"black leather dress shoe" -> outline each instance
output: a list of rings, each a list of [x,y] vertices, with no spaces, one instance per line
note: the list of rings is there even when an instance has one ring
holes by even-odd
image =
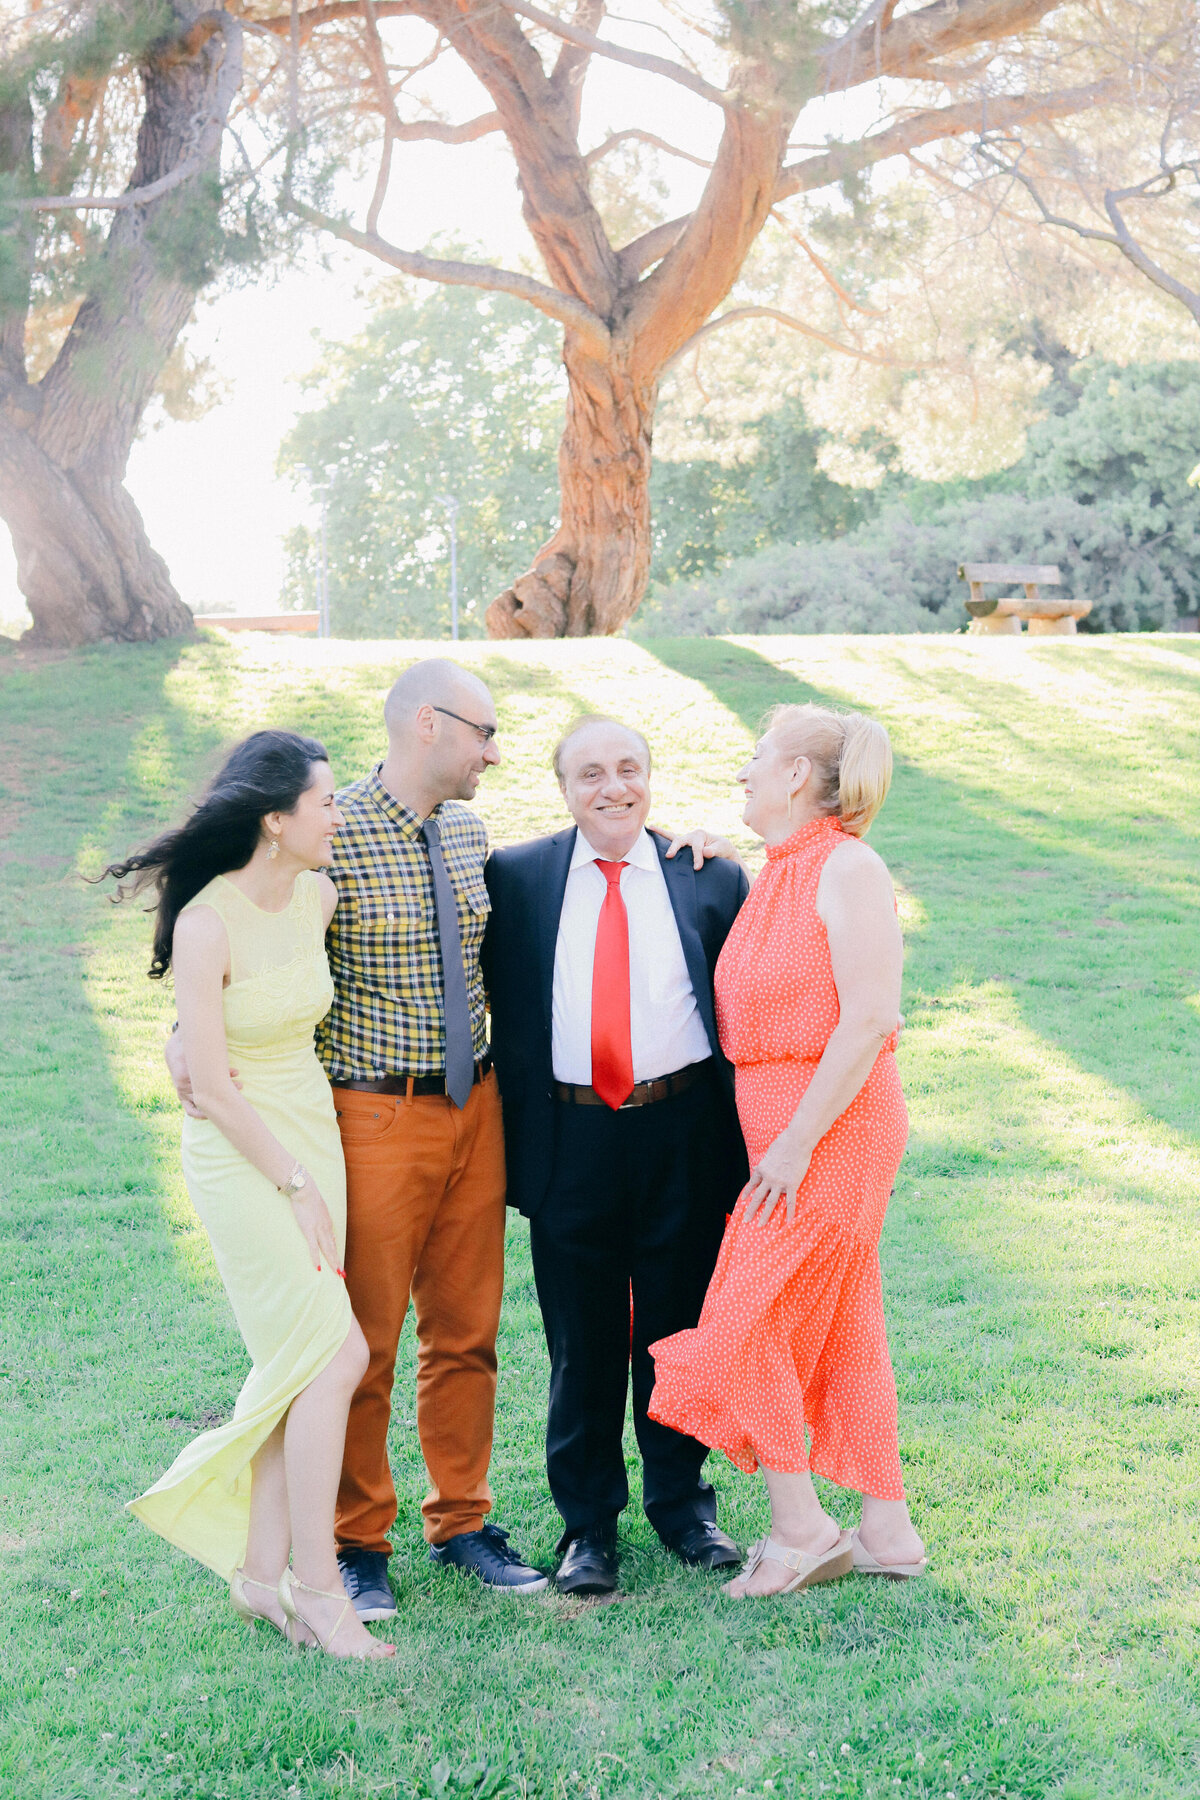
[[[556,1585],[561,1593],[579,1596],[598,1595],[613,1592],[617,1587],[618,1565],[615,1541],[596,1532],[584,1532],[573,1538],[566,1550],[556,1576]]]
[[[664,1545],[687,1565],[708,1570],[718,1570],[742,1564],[742,1554],[737,1545],[711,1521],[694,1521],[663,1538]]]

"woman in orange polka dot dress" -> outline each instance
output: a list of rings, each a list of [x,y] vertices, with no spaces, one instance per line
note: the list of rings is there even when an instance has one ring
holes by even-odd
[[[715,975],[721,1045],[735,1066],[738,1109],[751,1164],[750,1182],[729,1223],[699,1325],[650,1346],[657,1365],[650,1417],[722,1450],[747,1473],[762,1468],[771,1501],[772,1528],[726,1591],[734,1598],[789,1591],[851,1572],[905,1576],[923,1572],[925,1550],[907,1515],[898,1453],[896,1394],[884,1327],[878,1245],[889,1196],[905,1146],[908,1121],[894,1056],[899,1019],[902,946],[891,883],[883,862],[860,840],[885,799],[893,761],[886,731],[862,715],[796,706],[778,708],[745,770],[745,822],[765,839],[767,861],[726,941]],[[863,1495],[860,1527],[847,1532],[821,1508],[809,1470]]]

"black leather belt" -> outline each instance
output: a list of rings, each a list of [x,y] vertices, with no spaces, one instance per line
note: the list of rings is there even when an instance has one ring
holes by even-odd
[[[628,1097],[617,1110],[623,1110],[655,1103],[682,1093],[692,1086],[706,1074],[712,1065],[711,1058],[668,1075],[635,1085]],[[565,1083],[555,1083],[555,1097],[566,1104],[590,1106],[607,1106],[608,1102],[592,1087]]]
[[[446,1095],[445,1075],[417,1075],[394,1074],[374,1079],[358,1080],[334,1080],[333,1087],[354,1091],[390,1095],[400,1097]],[[474,1066],[474,1084],[480,1084],[492,1069],[492,1058],[490,1052]]]

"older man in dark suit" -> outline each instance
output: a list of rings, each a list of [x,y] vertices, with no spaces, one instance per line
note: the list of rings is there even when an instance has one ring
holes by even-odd
[[[492,1045],[503,1101],[509,1202],[529,1217],[533,1264],[551,1362],[546,1467],[563,1526],[558,1586],[576,1595],[611,1591],[617,1582],[616,1527],[629,1496],[622,1443],[630,1365],[645,1511],[665,1544],[689,1564],[720,1569],[741,1560],[737,1548],[716,1525],[715,1493],[702,1474],[707,1447],[646,1417],[654,1375],[648,1344],[697,1322],[731,1206],[748,1175],[730,1078],[717,1038],[712,982],[717,957],[748,888],[737,860],[668,858],[666,838],[648,832],[650,755],[642,734],[608,718],[577,723],[555,751],[555,769],[575,825],[558,834],[495,852],[485,871],[493,906],[483,955],[492,1013]]]

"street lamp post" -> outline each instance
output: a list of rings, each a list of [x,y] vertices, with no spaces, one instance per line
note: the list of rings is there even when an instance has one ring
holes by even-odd
[[[459,637],[457,559],[457,516],[460,503],[456,497],[448,495],[435,496],[436,501],[446,509],[449,517],[450,553],[451,638],[456,642]]]
[[[307,481],[310,491],[319,500],[320,510],[316,591],[318,619],[318,635],[323,638],[329,637],[330,631],[327,530],[328,500],[328,477],[325,473],[319,478],[312,468],[301,465],[300,471]]]
[[[318,599],[319,620],[318,625],[318,635],[323,638],[329,638],[330,631],[327,537],[327,487],[322,489],[321,498],[320,533],[320,569]]]

